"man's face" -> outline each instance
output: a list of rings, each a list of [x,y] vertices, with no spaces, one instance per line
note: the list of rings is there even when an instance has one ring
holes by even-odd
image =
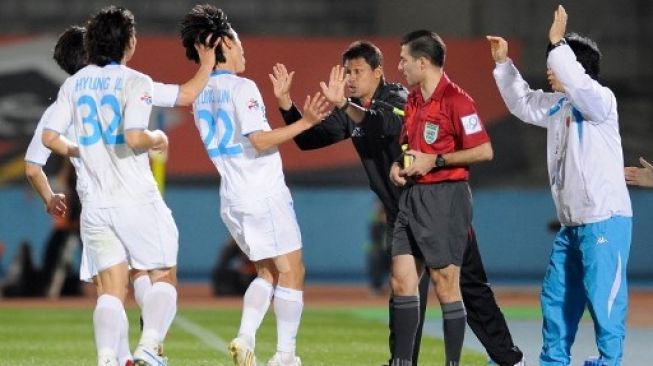
[[[244,55],[244,48],[239,38],[236,34],[233,42],[234,46],[232,48],[232,56],[234,60],[235,73],[241,73],[245,71],[245,67],[246,61]]]
[[[408,45],[401,45],[400,60],[398,66],[399,71],[404,75],[406,81],[409,86],[413,86],[421,82],[422,78],[422,69],[419,60],[414,58],[410,53]]]
[[[560,82],[556,77],[552,70],[548,69],[547,70],[547,79],[550,85],[552,90],[558,92],[564,92],[564,88]]]
[[[346,72],[349,76],[347,87],[350,95],[357,98],[370,100],[372,98],[383,74],[380,66],[374,69],[366,62],[364,58],[360,57],[360,58],[345,60],[344,65]]]

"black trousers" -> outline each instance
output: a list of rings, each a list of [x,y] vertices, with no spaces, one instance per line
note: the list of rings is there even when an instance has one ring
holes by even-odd
[[[461,291],[467,314],[467,323],[485,348],[489,356],[498,364],[502,366],[513,366],[522,359],[523,353],[514,344],[504,316],[497,304],[492,290],[487,280],[474,230],[470,227],[467,247],[465,251],[461,271]],[[420,306],[420,319],[415,340],[413,359],[413,366],[417,365],[421,342],[421,338],[426,311],[430,278],[425,273],[419,284]],[[391,353],[394,348],[394,335],[392,322],[390,325],[390,332],[389,341]],[[392,312],[392,299],[390,299],[390,312]]]

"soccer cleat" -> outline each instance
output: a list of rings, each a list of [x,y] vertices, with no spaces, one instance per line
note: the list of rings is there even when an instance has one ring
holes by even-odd
[[[255,356],[254,351],[247,343],[240,338],[237,337],[231,341],[228,347],[229,352],[233,359],[234,365],[239,366],[256,366],[256,360]]]
[[[291,360],[283,360],[283,359],[282,355],[278,352],[268,361],[267,366],[300,366],[302,365],[301,360],[298,356],[293,356]]]
[[[159,355],[156,350],[149,349],[139,344],[139,345],[134,353],[134,366],[167,366],[167,358]]]

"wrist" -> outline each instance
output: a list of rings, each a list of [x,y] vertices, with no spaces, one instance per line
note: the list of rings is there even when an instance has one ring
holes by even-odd
[[[350,99],[348,98],[344,98],[341,102],[337,104],[337,107],[341,110],[343,111],[346,110],[350,103]]]
[[[437,154],[435,157],[434,162],[434,166],[437,170],[446,166],[446,161],[443,155],[444,154]]]
[[[559,46],[566,45],[567,43],[565,38],[563,37],[559,38],[550,39],[552,49],[553,48],[555,48]]]
[[[292,105],[292,101],[289,95],[285,94],[277,98],[277,101],[279,106],[282,110],[287,111],[291,109]]]
[[[507,56],[506,57],[502,57],[502,58],[495,59],[495,63],[498,64],[504,64],[510,59]]]

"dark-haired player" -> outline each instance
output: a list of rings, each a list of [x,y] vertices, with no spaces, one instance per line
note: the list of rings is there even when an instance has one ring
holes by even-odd
[[[587,306],[594,322],[596,341],[602,362],[610,366],[621,365],[626,328],[625,322],[628,301],[626,272],[631,240],[632,210],[624,175],[624,163],[619,128],[616,98],[611,90],[597,82],[601,55],[595,43],[589,39],[575,34],[566,34],[567,15],[563,7],[558,6],[549,33],[549,44],[547,50],[547,76],[553,92],[531,90],[507,56],[508,44],[503,38],[487,36],[496,65],[494,75],[499,90],[509,110],[521,120],[547,129],[547,162],[552,195],[562,227],[556,236],[542,288],[541,301],[543,316],[543,345],[539,360],[542,366],[569,365],[570,352],[582,314]]]
[[[79,156],[80,165],[77,172],[85,186],[79,191],[82,204],[81,233],[91,267],[97,270],[103,292],[98,298],[93,318],[99,365],[117,365],[119,341],[128,327],[123,305],[129,280],[128,267],[147,272],[153,285],[143,296],[143,332],[135,353],[136,365],[160,365],[164,360],[157,352],[176,311],[176,262],[178,234],[174,221],[158,191],[149,166],[148,150],[163,151],[167,150],[167,136],[161,131],[147,131],[153,96],[153,85],[150,78],[125,66],[135,52],[136,42],[133,14],[125,8],[112,6],[102,10],[88,21],[85,42],[89,64],[64,82],[44,129],[42,140],[45,146],[64,156]],[[72,124],[77,145],[61,135]]]
[[[221,217],[237,244],[255,264],[258,277],[251,283],[244,296],[243,311],[238,335],[228,346],[237,366],[252,366],[256,364],[254,353],[256,333],[272,300],[277,322],[277,351],[267,365],[274,366],[298,366],[302,363],[295,353],[297,333],[303,308],[303,289],[304,273],[301,238],[293,207],[293,201],[285,182],[280,155],[277,146],[316,124],[325,116],[326,101],[318,95],[306,99],[303,119],[292,125],[272,130],[268,123],[262,98],[255,82],[238,76],[246,69],[243,46],[222,10],[210,5],[197,5],[183,19],[181,35],[187,58],[197,60],[196,51],[192,45],[209,33],[222,38],[216,53],[217,65],[209,83],[193,105],[196,124],[208,154],[221,175],[220,192]]]
[[[406,154],[414,157],[411,165],[402,167],[399,163],[393,163],[389,178],[396,184],[403,187],[399,200],[399,210],[393,234],[392,253],[393,257],[391,282],[393,293],[393,319],[395,338],[392,366],[412,365],[413,345],[419,320],[417,284],[424,267],[435,286],[436,294],[442,308],[446,362],[447,366],[459,365],[465,329],[465,312],[460,289],[460,270],[470,234],[472,212],[471,195],[469,185],[469,165],[493,159],[493,151],[489,138],[477,113],[474,100],[449,79],[443,70],[446,51],[444,43],[437,34],[423,29],[406,34],[402,39],[399,68],[412,90],[408,97],[401,142],[409,145]]]

